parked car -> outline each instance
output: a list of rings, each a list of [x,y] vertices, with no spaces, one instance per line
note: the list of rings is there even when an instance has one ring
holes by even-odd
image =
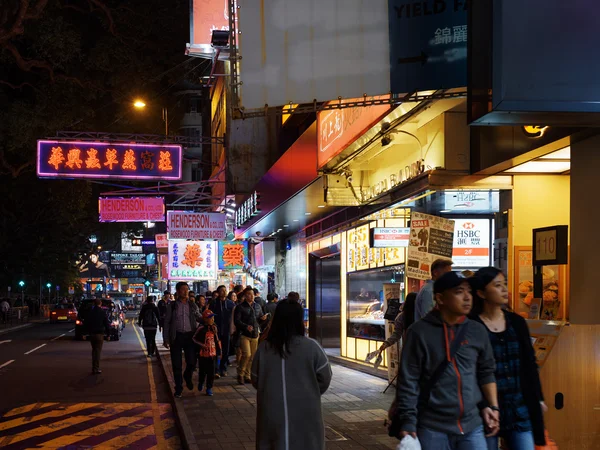
[[[117,305],[115,305],[113,301],[102,299],[102,309],[106,312],[110,325],[109,333],[104,336],[109,340],[119,341],[123,325],[120,312]],[[90,334],[85,325],[85,319],[94,304],[94,300],[83,300],[81,303],[75,324],[75,340],[83,340]]]
[[[66,304],[58,304],[53,307],[50,313],[50,322],[54,323],[63,322],[76,322],[78,312],[73,303],[68,303]]]

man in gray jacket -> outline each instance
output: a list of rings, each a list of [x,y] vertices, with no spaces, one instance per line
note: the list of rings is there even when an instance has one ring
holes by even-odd
[[[163,336],[164,346],[170,349],[171,359],[175,384],[175,398],[181,398],[183,390],[183,381],[185,380],[188,389],[193,390],[192,376],[195,370],[196,362],[196,349],[193,340],[193,335],[197,328],[197,324],[201,319],[200,311],[197,305],[189,300],[188,296],[189,290],[188,284],[184,282],[179,282],[176,286],[176,301],[168,303],[166,311],[163,328]],[[182,373],[182,352],[184,353],[186,364],[185,372]]]
[[[402,354],[397,387],[397,400],[395,422],[399,424],[397,437],[401,439],[407,435],[418,436],[423,450],[455,449],[468,450],[486,450],[483,422],[490,436],[498,432],[499,416],[495,376],[495,363],[487,332],[482,325],[467,318],[472,306],[472,298],[469,282],[454,272],[448,272],[435,281],[433,289],[438,308],[428,314],[409,329]]]

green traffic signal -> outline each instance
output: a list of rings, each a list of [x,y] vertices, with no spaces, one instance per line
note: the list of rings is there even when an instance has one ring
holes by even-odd
[[[49,290],[51,287],[51,283],[47,283],[46,286]]]
[[[145,283],[146,286],[149,287],[151,283],[150,281],[146,280]]]
[[[18,283],[20,287],[23,287],[25,284],[25,282],[21,280],[22,281],[18,281],[20,282]]]

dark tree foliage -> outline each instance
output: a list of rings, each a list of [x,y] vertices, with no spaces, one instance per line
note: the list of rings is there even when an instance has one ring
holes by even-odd
[[[163,128],[160,112],[162,107],[170,105],[169,89],[183,79],[197,80],[202,68],[200,62],[184,55],[189,31],[189,1],[182,0],[1,0],[0,7],[0,294],[11,284],[14,292],[17,281],[24,276],[33,293],[39,278],[66,287],[77,277],[74,263],[89,244],[88,235],[110,236],[110,227],[97,222],[97,196],[112,188],[84,181],[64,180],[38,180],[35,173],[36,139],[53,136],[58,130],[79,130],[148,133],[160,133]],[[146,100],[148,107],[142,114],[131,109],[132,100],[139,96]]]

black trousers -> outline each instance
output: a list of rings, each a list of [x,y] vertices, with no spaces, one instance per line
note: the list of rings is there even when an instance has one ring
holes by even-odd
[[[97,371],[100,367],[100,360],[104,339],[104,334],[91,334],[89,337],[92,349],[92,371]]]
[[[155,337],[156,339],[157,330],[155,329],[144,329],[144,333],[148,355],[154,355],[156,351],[156,344]]]
[[[209,357],[198,357],[199,369],[199,386],[203,385],[206,378],[206,386],[208,389],[212,389],[214,383],[215,373],[215,358]]]
[[[194,332],[182,333],[177,332],[175,341],[173,343],[170,348],[171,359],[176,391],[180,393],[183,389],[183,378],[191,379],[196,367],[196,349],[193,340],[192,340]],[[183,372],[182,352],[184,353],[186,364],[185,372]]]
[[[229,332],[224,335],[219,336],[221,343],[221,352],[219,365],[218,370],[221,374],[227,371],[229,360],[230,336]]]

